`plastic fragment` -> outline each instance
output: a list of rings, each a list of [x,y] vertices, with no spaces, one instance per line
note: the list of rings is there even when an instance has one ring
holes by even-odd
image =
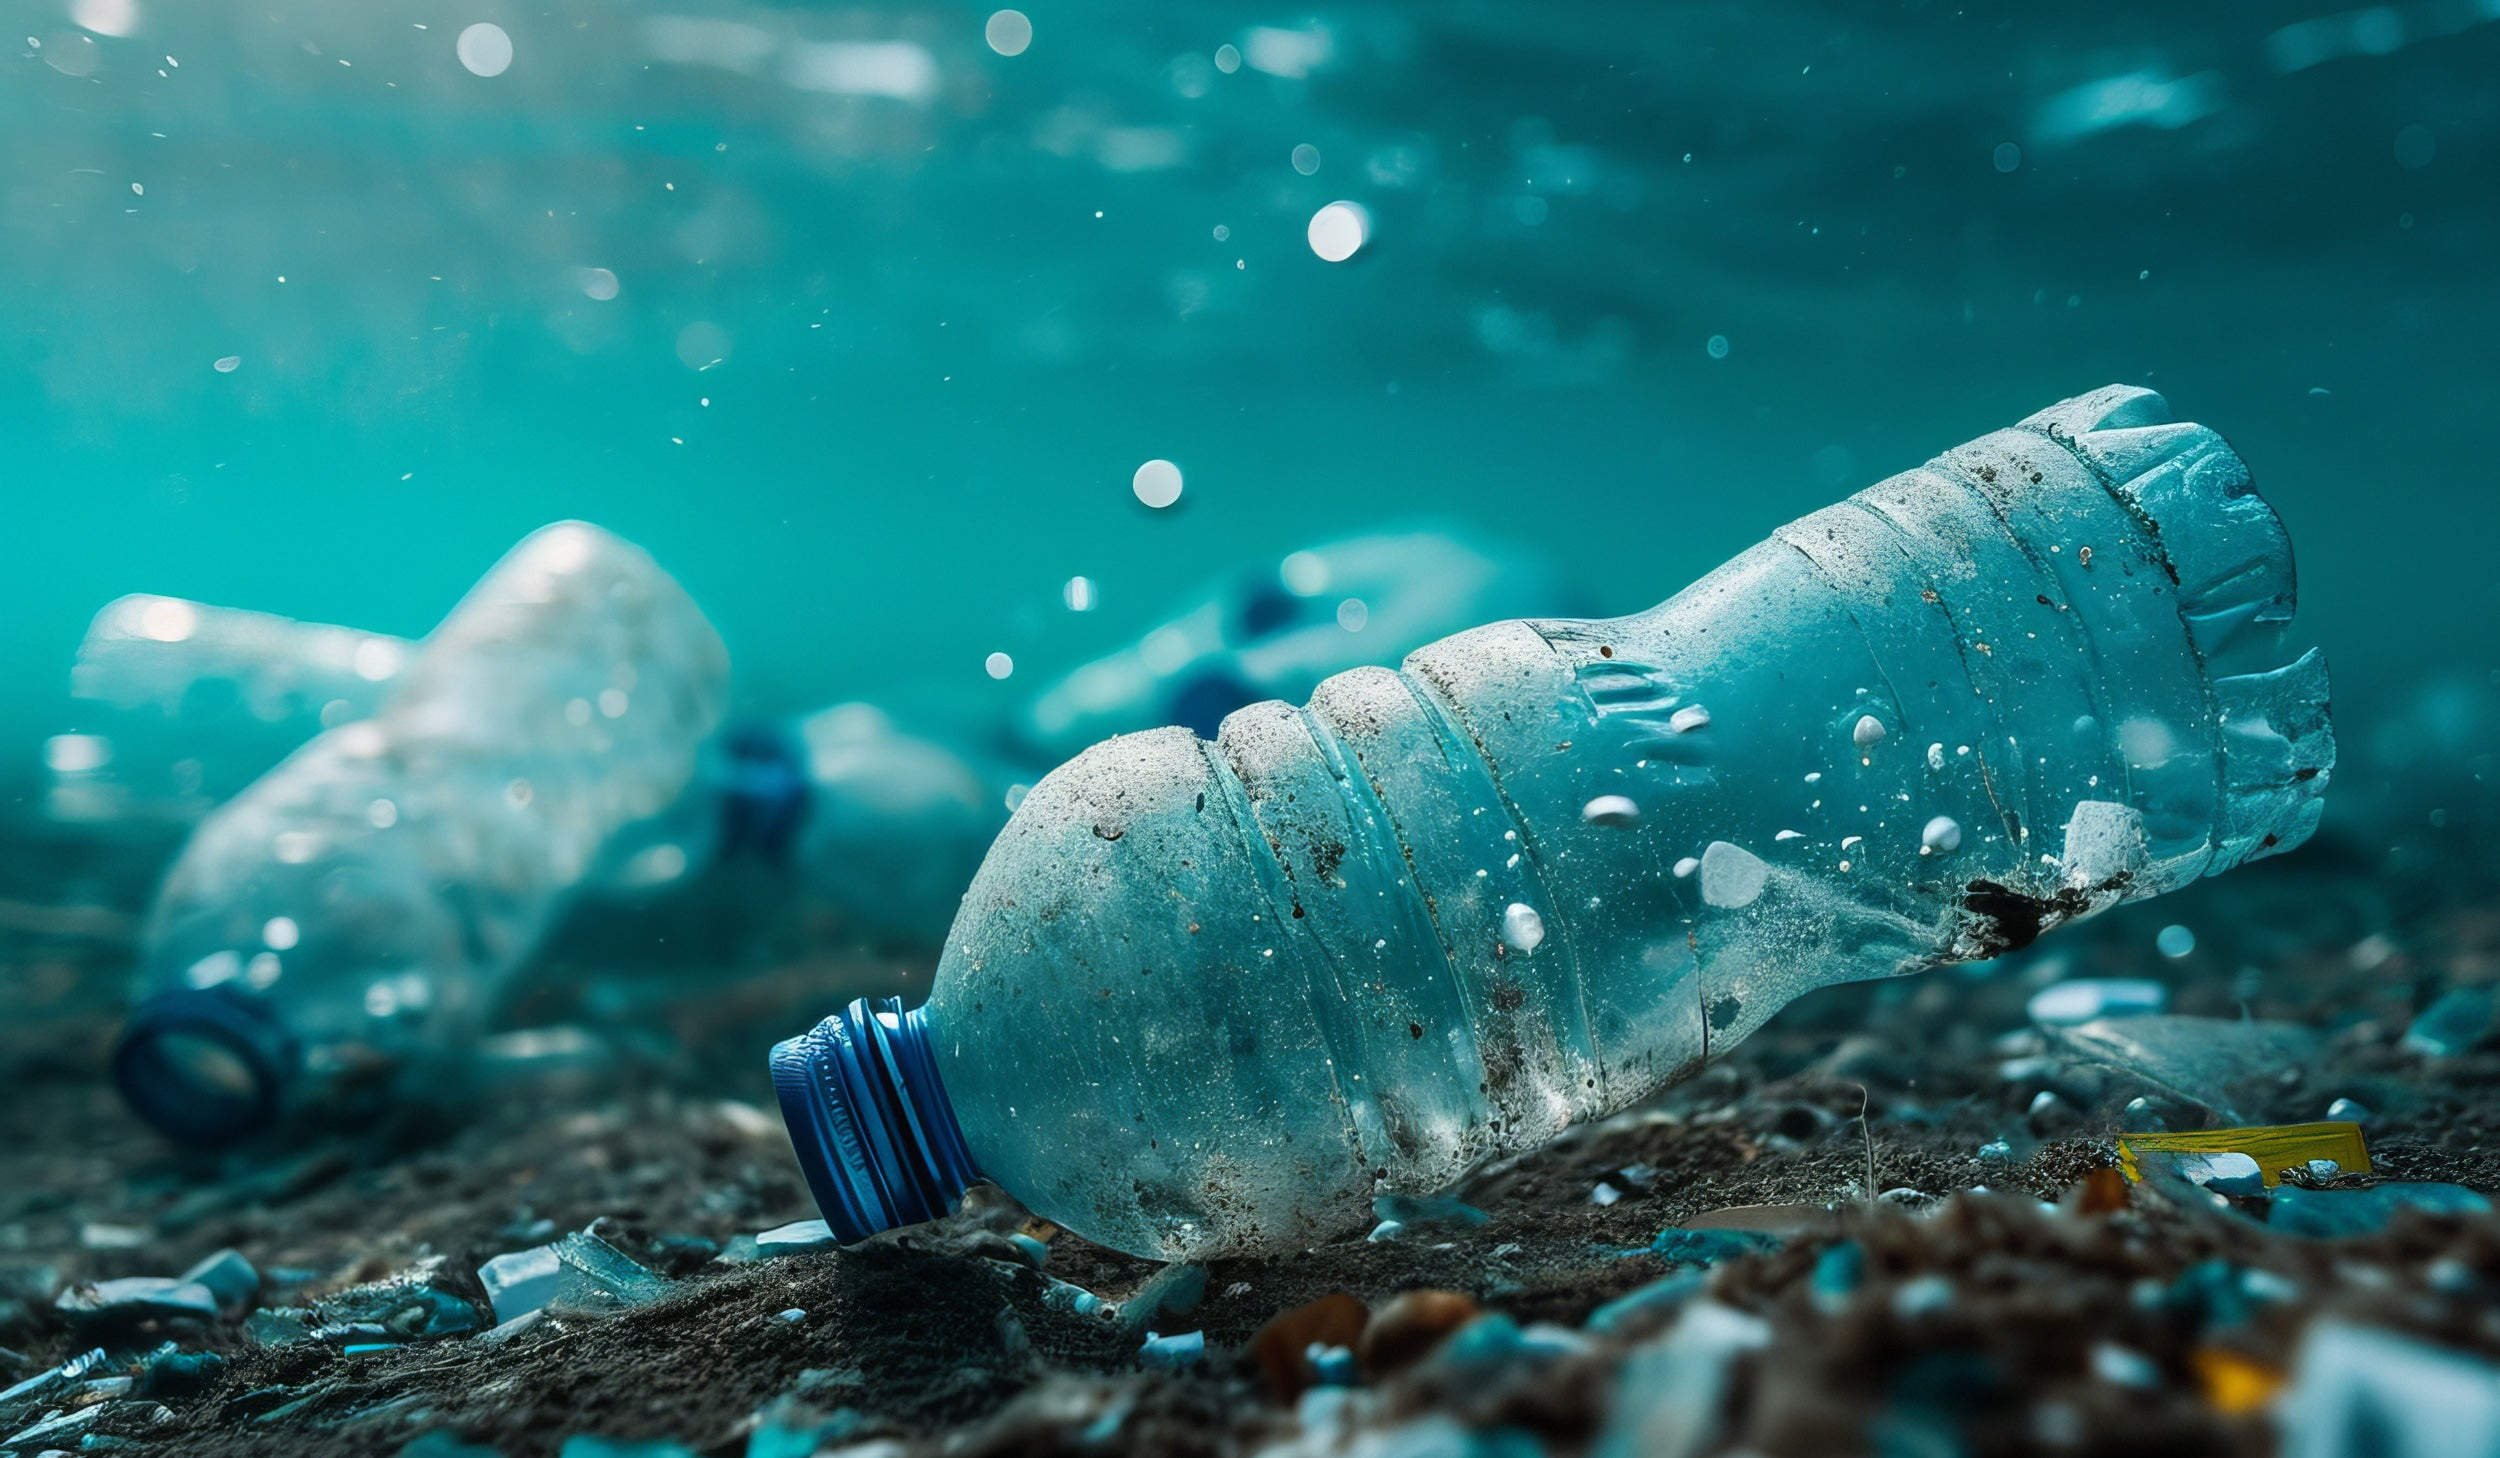
[[[1765,1253],[1778,1249],[1782,1242],[1778,1236],[1759,1230],[1693,1230],[1672,1227],[1661,1232],[1649,1245],[1623,1251],[1625,1255],[1653,1255],[1670,1265],[1710,1265],[1733,1257]]]
[[[1863,1249],[1855,1241],[1845,1241],[1826,1249],[1819,1255],[1810,1282],[1811,1298],[1817,1309],[1828,1316],[1844,1310],[1862,1282],[1865,1261]]]
[[[1117,1304],[1105,1302],[1093,1293],[1066,1281],[1045,1277],[1043,1300],[1045,1306],[1087,1317],[1117,1313]]]
[[[2237,1417],[2259,1410],[2274,1400],[2286,1381],[2284,1371],[2226,1347],[2206,1346],[2195,1349],[2189,1359],[2209,1406],[2226,1417]]]
[[[258,1293],[261,1285],[260,1273],[249,1260],[232,1248],[224,1248],[204,1258],[182,1273],[178,1280],[204,1286],[215,1296],[222,1310],[230,1314],[244,1309]]]
[[[212,1388],[222,1376],[228,1364],[225,1356],[213,1351],[185,1352],[168,1342],[143,1358],[135,1391],[140,1396],[183,1398],[197,1396]]]
[[[2299,1349],[2290,1386],[2278,1405],[2283,1458],[2500,1458],[2500,1371],[2488,1363],[2408,1337],[2329,1318],[2312,1323]]]
[[[2327,1121],[2307,1124],[2239,1127],[2196,1131],[2128,1133],[2119,1137],[2120,1169],[2132,1180],[2144,1179],[2144,1157],[2156,1154],[2171,1157],[2236,1153],[2252,1159],[2265,1186],[2272,1189],[2283,1169],[2305,1167],[2311,1160],[2331,1160],[2344,1172],[2368,1173],[2372,1165],[2358,1124],[2347,1121]]]
[[[1949,1277],[1931,1273],[1915,1277],[1902,1283],[1894,1289],[1891,1303],[1894,1314],[1904,1319],[1912,1319],[1949,1309],[1956,1299],[1956,1291]]]
[[[2281,1094],[2281,1070],[2313,1064],[2322,1042],[2312,1029],[2290,1024],[2164,1014],[2147,1014],[2120,1019],[2101,1019],[2069,1027],[2046,1028],[2054,1047],[2071,1062],[2104,1068],[2151,1085],[2154,1091],[2205,1110],[2219,1124],[2256,1125],[2242,1109],[2261,1111]]]
[[[2092,1348],[2091,1367],[2096,1379],[2118,1386],[2148,1390],[2161,1386],[2160,1371],[2154,1362],[2142,1353],[2112,1342],[2099,1342]]]
[[[665,1440],[631,1441],[607,1438],[588,1434],[576,1434],[568,1439],[559,1451],[559,1458],[697,1458],[693,1450],[673,1441]]]
[[[2234,1151],[2165,1156],[2174,1160],[2179,1172],[2190,1181],[2216,1193],[2234,1197],[2257,1197],[2264,1193],[2268,1185],[2255,1160],[2248,1155]]]
[[[1361,1300],[1341,1290],[1277,1314],[1264,1324],[1252,1338],[1251,1353],[1277,1402],[1292,1404],[1318,1379],[1307,1356],[1312,1348],[1340,1347],[1352,1349],[1360,1342],[1371,1316]]]
[[[1378,1223],[1369,1233],[1366,1238],[1369,1243],[1383,1243],[1395,1241],[1403,1235],[1405,1228],[1404,1223],[1394,1220],[1385,1220]]]
[[[1205,1357],[1205,1338],[1202,1330],[1168,1336],[1149,1331],[1145,1335],[1139,1354],[1141,1364],[1150,1370],[1175,1371],[1202,1363]]]
[[[1167,1266],[1121,1306],[1121,1325],[1132,1334],[1141,1333],[1165,1317],[1185,1315],[1196,1310],[1205,1295],[1208,1273],[1204,1267],[1184,1264]]]
[[[1630,1354],[1624,1365],[1612,1414],[1592,1450],[1594,1458],[1687,1458],[1711,1450],[1724,1424],[1723,1409],[1735,1367],[1744,1358],[1771,1345],[1771,1329],[1762,1319],[1705,1299],[1688,1304],[1674,1326]]]
[[[70,1358],[57,1366],[31,1376],[0,1392],[0,1407],[23,1401],[32,1401],[82,1378],[106,1365],[109,1359],[104,1349],[96,1348]]]
[[[1046,1263],[1050,1247],[1038,1238],[1022,1232],[1015,1232],[1006,1238],[1025,1258],[1029,1265],[1039,1271]]]
[[[2037,1025],[2068,1026],[2105,1018],[2157,1013],[2167,1008],[2168,988],[2161,983],[2142,979],[2075,979],[2054,984],[2035,994],[2026,1005],[2027,1016]]]
[[[508,1322],[544,1308],[554,1297],[563,1271],[553,1246],[540,1246],[526,1250],[498,1255],[481,1264],[476,1271],[497,1322]]]
[[[769,1403],[758,1413],[742,1458],[809,1458],[820,1451],[828,1451],[858,1430],[864,1419],[856,1409],[844,1406],[827,1414],[807,1405],[794,1396],[785,1394]],[[802,1374],[802,1388],[809,1374]]]
[[[1305,1349],[1304,1357],[1318,1384],[1328,1386],[1353,1386],[1357,1379],[1355,1356],[1348,1348],[1314,1342]]]
[[[2500,1010],[2500,996],[2490,987],[2451,988],[2415,1018],[2401,1039],[2404,1049],[2430,1057],[2456,1057],[2474,1049],[2494,1033],[2495,1012]]]
[[[668,1293],[669,1283],[590,1231],[574,1232],[553,1247],[563,1270],[551,1305],[586,1311],[617,1310],[659,1299]]]
[[[827,1247],[839,1243],[824,1219],[795,1221],[757,1234],[754,1239],[762,1254],[768,1256]]]
[[[791,1325],[797,1325],[804,1322],[808,1314],[805,1309],[796,1307],[783,1310],[775,1314],[775,1320]]]
[[[2328,1120],[2345,1121],[2357,1123],[2368,1120],[2373,1112],[2358,1102],[2346,1097],[2337,1097],[2326,1110]]]
[[[35,1443],[48,1443],[72,1433],[80,1432],[109,1410],[109,1406],[101,1404],[65,1412],[55,1413],[0,1441],[0,1449],[13,1449]]]
[[[2489,1213],[2493,1206],[2488,1198],[2461,1185],[2431,1182],[2393,1182],[2356,1190],[2310,1189],[2285,1185],[2274,1190],[2268,1222],[2272,1229],[2292,1235],[2330,1239],[2375,1233],[2385,1228],[2400,1212],[2409,1209],[2442,1215]]]
[[[1635,1322],[1656,1314],[1673,1312],[1702,1292],[1708,1280],[1705,1271],[1685,1270],[1653,1281],[1595,1309],[1584,1323],[1585,1330],[1598,1335],[1610,1335]]]

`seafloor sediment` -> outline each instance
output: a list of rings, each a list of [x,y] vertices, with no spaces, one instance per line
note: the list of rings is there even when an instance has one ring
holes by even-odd
[[[2304,1343],[2392,1336],[2396,1358],[2500,1360],[2500,1219],[2404,1211],[2343,1239],[2286,1233],[2262,1199],[2223,1204],[2106,1174],[2129,1120],[2194,1121],[2200,1103],[2257,1123],[2322,1119],[2338,1098],[2360,1104],[2372,1171],[2319,1173],[2329,1189],[2429,1180],[2500,1190],[2500,1052],[2423,1053],[2402,1035],[2440,994],[2500,976],[2500,899],[2460,832],[2453,856],[2389,852],[2352,834],[2057,934],[2019,960],[1819,993],[1658,1102],[1480,1176],[1456,1193],[1483,1214],[1206,1270],[1202,1296],[1150,1312],[1157,1269],[1036,1223],[986,1189],[957,1218],[862,1245],[762,1255],[740,1237],[813,1217],[754,1053],[793,1006],[900,983],[905,964],[787,960],[746,975],[588,971],[643,986],[593,1052],[484,1092],[458,1121],[296,1140],[221,1158],[179,1155],[124,1116],[100,1076],[128,951],[131,876],[87,866],[88,906],[8,901],[0,985],[0,1387],[103,1346],[106,1364],[0,1407],[0,1449],[57,1450],[216,1454],[600,1455],[659,1440],[702,1454],[1293,1453],[2271,1453],[2324,1411],[2299,1372]],[[319,1309],[332,1292],[419,1271],[444,1295],[481,1305],[480,1261],[586,1228],[665,1280],[647,1300],[559,1303],[519,1328],[408,1340],[405,1331],[305,1335],[246,1315],[82,1316],[82,1283],[175,1273],[231,1247],[261,1276],[251,1307]],[[2131,1062],[2031,1024],[2026,1002],[2050,982],[2098,975],[2160,979],[2193,1053]],[[168,1343],[223,1358],[169,1375],[133,1362]],[[2195,932],[2195,950],[2165,958],[2154,934],[2174,922]],[[579,959],[549,981],[582,985]]]

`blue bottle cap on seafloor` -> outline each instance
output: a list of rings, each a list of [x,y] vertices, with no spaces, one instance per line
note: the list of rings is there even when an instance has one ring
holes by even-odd
[[[300,1047],[266,1002],[213,987],[169,990],[147,998],[134,1012],[117,1043],[112,1064],[114,1080],[133,1112],[171,1138],[198,1143],[229,1143],[249,1136],[275,1123],[287,1088],[303,1063]]]
[[[769,1062],[794,1151],[828,1225],[844,1243],[943,1215],[979,1177],[937,1074],[923,1008],[906,1011],[897,997],[875,1005],[862,998],[807,1033],[774,1046]]]

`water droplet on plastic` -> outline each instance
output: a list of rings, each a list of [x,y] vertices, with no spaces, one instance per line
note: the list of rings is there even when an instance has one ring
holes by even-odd
[[[1854,744],[1861,750],[1868,749],[1885,738],[1889,731],[1881,720],[1869,713],[1860,717],[1853,726],[1852,737]]]
[[[994,680],[1004,680],[1011,676],[1014,670],[1013,658],[1005,652],[992,652],[984,661],[985,672]]]
[[[992,14],[985,23],[984,38],[991,49],[1001,56],[1012,57],[1024,54],[1033,40],[1033,25],[1023,12],[1011,9],[1002,9]]]
[[[2196,936],[2190,928],[2179,924],[2172,924],[2163,927],[2156,935],[2156,948],[2163,956],[2173,959],[2184,958],[2194,951],[2197,944]]]
[[[1964,834],[1959,823],[1951,817],[1939,815],[1927,822],[1922,832],[1922,851],[1937,853],[1950,853],[1960,848]]]
[[[1308,242],[1314,253],[1324,261],[1335,263],[1348,260],[1367,244],[1370,230],[1370,216],[1359,204],[1342,200],[1326,204],[1313,215],[1307,229]]]
[[[1526,903],[1514,902],[1506,906],[1503,916],[1501,936],[1504,942],[1515,950],[1531,954],[1545,939],[1545,925],[1540,913]]]
[[[1620,828],[1635,825],[1639,818],[1639,805],[1629,797],[1622,795],[1603,795],[1591,799],[1584,805],[1581,813],[1583,821],[1590,824]]]
[[[1669,719],[1668,726],[1671,733],[1684,734],[1708,727],[1711,722],[1710,711],[1704,706],[1696,704],[1676,709]]]
[[[1171,461],[1158,458],[1149,460],[1140,466],[1133,475],[1132,488],[1137,499],[1146,506],[1156,509],[1168,508],[1181,497],[1183,489],[1183,477],[1180,468]]]

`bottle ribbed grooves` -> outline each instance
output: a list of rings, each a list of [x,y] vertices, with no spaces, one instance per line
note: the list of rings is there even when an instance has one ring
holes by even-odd
[[[884,1230],[934,1219],[946,1212],[979,1177],[933,1062],[924,1008],[906,1011],[898,997],[875,1004],[860,998],[807,1033],[774,1046],[770,1060],[773,1080],[797,1158],[828,1225],[846,1243]]]
[[[181,988],[158,993],[140,1003],[119,1038],[112,1059],[112,1076],[132,1111],[169,1137],[194,1143],[223,1144],[246,1138],[276,1123],[288,1087],[303,1064],[300,1047],[265,1002],[226,990]]]

